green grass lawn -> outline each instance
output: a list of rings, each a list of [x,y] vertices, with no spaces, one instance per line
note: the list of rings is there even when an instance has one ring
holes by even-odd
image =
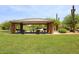
[[[75,54],[79,53],[79,35],[43,35],[45,34],[37,35],[29,35],[23,34],[25,35],[19,34],[10,34],[6,32],[0,32],[0,53],[3,54],[40,54],[38,53],[45,54],[54,54],[52,53],[57,54],[55,53],[60,54],[60,53],[62,54],[69,53],[73,53],[73,54],[77,53]]]

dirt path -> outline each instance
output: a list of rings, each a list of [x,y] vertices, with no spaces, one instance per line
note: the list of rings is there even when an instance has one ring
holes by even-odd
[[[61,35],[62,33],[62,35],[66,34],[70,34],[74,35],[75,34],[79,34],[79,32],[74,32],[76,33],[71,32],[63,33],[55,32],[52,34],[57,35]]]

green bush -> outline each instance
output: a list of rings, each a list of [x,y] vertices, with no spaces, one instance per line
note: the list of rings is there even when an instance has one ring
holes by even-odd
[[[66,33],[68,31],[66,29],[62,28],[58,30],[60,33]]]
[[[8,21],[1,24],[1,29],[4,30],[9,30],[10,26],[11,23]]]

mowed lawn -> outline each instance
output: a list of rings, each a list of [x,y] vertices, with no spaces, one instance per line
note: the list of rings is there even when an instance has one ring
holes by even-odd
[[[0,54],[67,54],[65,53],[69,54],[72,53],[70,54],[74,53],[72,54],[79,53],[79,35],[46,35],[42,34],[38,35],[33,34],[35,35],[23,34],[25,35],[19,34],[11,34],[4,32],[0,32]]]

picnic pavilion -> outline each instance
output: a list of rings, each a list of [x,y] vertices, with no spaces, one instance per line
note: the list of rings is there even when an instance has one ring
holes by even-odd
[[[11,33],[16,33],[16,24],[19,24],[20,25],[20,29],[19,29],[21,34],[22,32],[23,34],[23,25],[34,25],[32,24],[37,25],[42,25],[42,24],[47,26],[47,30],[46,28],[48,34],[52,34],[54,30],[53,25],[53,21],[43,18],[29,18],[25,19],[17,20],[10,21],[11,23],[10,29]]]

